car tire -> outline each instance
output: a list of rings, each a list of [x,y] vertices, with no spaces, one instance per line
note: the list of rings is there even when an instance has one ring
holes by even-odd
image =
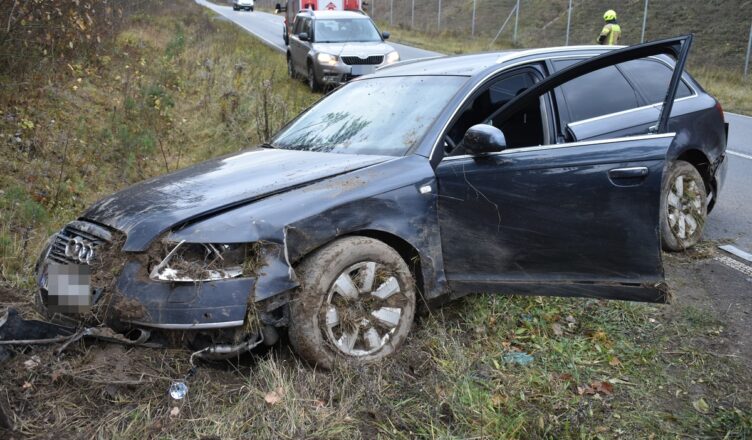
[[[287,56],[287,64],[288,76],[292,79],[296,79],[297,75],[295,70],[291,56]]]
[[[251,12],[255,11],[254,10],[254,8],[252,7],[248,10]]]
[[[319,91],[320,90],[320,86],[315,76],[315,73],[313,65],[309,63],[308,68],[308,74],[307,78],[309,89],[314,93]]]
[[[366,237],[348,237],[336,241],[320,249],[305,259],[296,269],[301,284],[296,296],[290,303],[290,322],[289,331],[290,341],[298,355],[315,367],[329,369],[339,362],[359,364],[377,362],[392,354],[405,341],[412,325],[416,304],[416,293],[414,279],[406,263],[396,251],[381,241]]]
[[[237,11],[240,9],[237,7],[233,6],[233,11]]]
[[[672,252],[679,252],[692,247],[701,239],[707,215],[707,194],[704,181],[698,170],[692,165],[685,161],[677,160],[669,166],[663,181],[661,199],[661,240],[663,249]]]

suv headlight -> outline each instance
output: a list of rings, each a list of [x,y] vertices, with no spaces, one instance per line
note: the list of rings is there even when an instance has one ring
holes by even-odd
[[[386,55],[386,64],[391,64],[399,61],[400,59],[399,53],[396,51],[392,51]]]
[[[221,244],[199,243],[187,243],[183,241],[176,244],[168,251],[169,247],[164,249],[165,254],[160,261],[155,261],[150,271],[150,279],[157,281],[182,282],[198,282],[219,280],[239,277],[243,275],[246,262],[254,260],[250,254],[254,252],[251,245],[245,244]]]
[[[326,53],[318,53],[317,56],[317,61],[321,64],[336,65],[338,60],[338,57],[334,55]]]

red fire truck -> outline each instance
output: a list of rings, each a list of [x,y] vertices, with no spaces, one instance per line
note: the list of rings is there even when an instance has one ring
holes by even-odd
[[[289,44],[289,32],[295,17],[298,12],[303,9],[322,10],[331,10],[340,11],[344,10],[359,11],[363,10],[363,7],[367,6],[367,2],[360,0],[287,0],[283,3],[277,3],[275,8],[277,13],[285,13],[283,36],[285,44]]]

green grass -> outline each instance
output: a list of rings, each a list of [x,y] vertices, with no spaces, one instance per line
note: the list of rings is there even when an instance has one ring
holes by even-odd
[[[702,311],[683,306],[659,306],[591,300],[480,295],[469,297],[419,319],[406,345],[385,364],[357,368],[341,366],[330,372],[315,371],[299,362],[283,344],[257,358],[219,364],[202,364],[196,375],[187,382],[190,389],[184,401],[172,401],[165,393],[172,380],[181,379],[189,369],[186,352],[142,349],[125,350],[118,347],[98,346],[72,349],[61,361],[51,361],[29,372],[22,365],[33,353],[17,357],[8,367],[24,373],[2,379],[17,400],[26,394],[26,406],[19,416],[21,432],[31,435],[48,430],[109,438],[143,438],[156,435],[166,438],[206,437],[233,438],[393,438],[411,439],[478,438],[748,438],[752,433],[748,378],[744,376],[746,368],[733,358],[718,356],[700,341],[718,330],[720,323]],[[524,366],[505,361],[505,354],[518,351],[530,354],[534,361]],[[27,381],[34,393],[23,391]],[[39,426],[36,420],[53,420]]]

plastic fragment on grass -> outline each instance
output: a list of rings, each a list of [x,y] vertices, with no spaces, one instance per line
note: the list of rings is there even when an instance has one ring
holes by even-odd
[[[534,358],[533,356],[524,352],[507,352],[502,356],[503,361],[507,363],[511,363],[524,366],[528,365],[533,362]]]

